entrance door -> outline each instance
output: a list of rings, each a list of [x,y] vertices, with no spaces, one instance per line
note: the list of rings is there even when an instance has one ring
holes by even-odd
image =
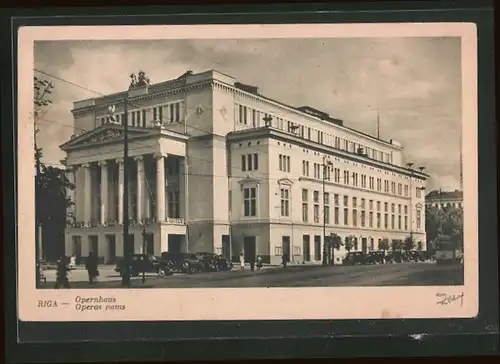
[[[320,261],[321,259],[321,252],[322,254],[321,247],[321,236],[317,235],[315,237],[314,235],[315,260],[316,261]]]
[[[146,253],[152,255],[154,255],[154,234],[152,233],[146,233],[145,237],[146,241]]]
[[[228,235],[222,235],[222,256],[226,259],[231,259],[230,242],[230,236]]]
[[[291,261],[290,242],[290,237],[288,236],[283,236],[282,239],[282,248],[283,254],[287,262],[289,262]]]
[[[127,252],[132,255],[135,251],[135,238],[134,234],[129,234],[126,244],[126,246],[124,246],[124,254]]]
[[[180,253],[181,251],[182,235],[173,234],[169,234],[168,237],[168,250],[169,252]]]
[[[108,235],[106,236],[107,244],[107,260],[106,264],[115,264],[116,258],[116,242],[115,235]]]
[[[73,248],[72,252],[75,256],[75,264],[79,265],[80,264],[82,263],[82,250],[81,237],[79,236],[74,236],[73,239]]]
[[[98,255],[98,237],[93,235],[94,236],[89,236],[90,243],[89,246],[89,253],[91,252],[97,255]]]
[[[362,253],[365,254],[367,253],[367,238],[363,238],[361,239],[362,249]]]
[[[255,260],[256,256],[256,240],[255,236],[251,236],[247,237],[244,237],[244,256],[245,262],[249,263],[250,262]]]
[[[308,235],[303,235],[303,261],[305,262],[309,262],[311,258],[310,255],[310,236]]]

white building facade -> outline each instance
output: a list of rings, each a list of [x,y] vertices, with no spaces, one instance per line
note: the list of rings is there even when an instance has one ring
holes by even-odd
[[[84,258],[93,250],[103,263],[113,263],[116,257],[123,256],[123,209],[124,179],[128,179],[130,229],[129,242],[134,252],[146,252],[157,255],[165,251],[214,252],[235,259],[243,252],[247,260],[259,254],[268,263],[279,263],[284,255],[297,262],[319,262],[322,258],[324,221],[326,234],[335,233],[344,239],[349,235],[355,237],[355,250],[366,251],[377,250],[380,240],[402,240],[411,235],[425,247],[425,214],[423,189],[428,176],[420,170],[406,168],[402,146],[394,141],[384,141],[343,126],[341,122],[311,108],[294,108],[260,95],[257,89],[237,82],[234,78],[215,71],[197,74],[187,73],[177,79],[152,85],[140,84],[122,93],[76,102],[73,110],[75,135],[60,147],[67,153],[66,163],[70,178],[77,188],[69,192],[75,205],[70,208],[72,219],[66,230],[66,254]],[[123,174],[123,128],[125,95],[128,99],[129,150],[129,176]],[[335,253],[337,264],[346,252],[342,249]],[[108,109],[113,105],[116,123],[112,123]]]

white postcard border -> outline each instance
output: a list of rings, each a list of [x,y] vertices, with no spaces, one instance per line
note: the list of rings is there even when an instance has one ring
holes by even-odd
[[[18,214],[18,314],[21,321],[118,321],[179,320],[259,320],[282,319],[366,319],[389,318],[458,318],[475,317],[478,312],[478,217],[477,129],[478,115],[477,90],[477,25],[470,23],[392,23],[386,24],[206,25],[168,26],[85,26],[21,27],[18,33],[18,96],[18,144]],[[34,235],[34,164],[33,113],[34,41],[38,40],[131,39],[205,39],[357,37],[462,37],[462,119],[464,210],[464,285],[445,287],[373,287],[291,288],[238,288],[168,289],[36,290],[35,285],[35,265],[28,262],[35,262]],[[77,297],[100,297],[115,297],[117,303],[127,307],[122,311],[77,311],[76,306]],[[453,296],[463,294],[463,304],[436,305],[436,295],[439,291]],[[39,307],[38,301],[69,302],[56,308]]]

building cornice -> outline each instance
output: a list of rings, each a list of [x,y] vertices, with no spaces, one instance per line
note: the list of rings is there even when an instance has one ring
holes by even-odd
[[[377,168],[415,178],[422,180],[429,178],[429,175],[415,170],[411,171],[409,169],[381,162],[362,156],[337,149],[292,135],[275,128],[269,127],[262,127],[254,129],[250,129],[229,133],[227,137],[228,143],[238,142],[262,137],[266,137],[293,143],[299,146],[332,156],[346,159],[354,162],[361,163]]]
[[[248,100],[268,106],[273,106],[285,110],[310,121],[318,122],[323,124],[326,126],[336,128],[351,135],[370,139],[371,141],[398,151],[403,149],[403,147],[396,145],[384,140],[379,139],[373,136],[356,130],[342,125],[338,125],[321,119],[301,111],[291,106],[269,98],[262,95],[254,94],[240,89],[234,86],[218,81],[214,81],[214,87],[223,91],[229,92],[239,96],[244,100]]]
[[[149,92],[147,94],[130,97],[128,99],[129,106],[131,106],[134,110],[134,103],[137,102],[148,101],[167,96],[178,94],[183,94],[195,90],[206,88],[213,88],[214,84],[214,80],[204,80],[188,84],[184,84],[180,86],[171,88],[166,90]],[[108,110],[109,105],[119,107],[123,105],[127,91],[112,94],[99,98],[87,100],[90,102],[93,100],[93,104],[80,108],[76,108],[71,111],[74,116],[80,116],[92,112],[99,112]],[[96,104],[96,101],[102,101],[102,102]]]

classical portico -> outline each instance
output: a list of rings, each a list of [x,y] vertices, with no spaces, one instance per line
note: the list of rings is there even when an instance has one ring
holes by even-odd
[[[68,153],[66,161],[69,180],[77,187],[69,193],[75,204],[72,208],[72,218],[66,230],[66,251],[79,257],[86,257],[90,251],[95,251],[104,263],[113,263],[114,258],[123,256],[124,195],[128,193],[128,206],[130,230],[130,243],[136,253],[143,252],[143,229],[146,233],[145,246],[147,253],[158,255],[164,251],[174,250],[185,251],[186,247],[186,228],[185,217],[186,189],[185,136],[162,128],[129,128],[129,141],[128,176],[125,176],[123,153],[123,126],[114,124],[105,124],[89,132],[85,132],[73,138],[60,147]],[[124,183],[127,178],[130,187],[125,192]]]

